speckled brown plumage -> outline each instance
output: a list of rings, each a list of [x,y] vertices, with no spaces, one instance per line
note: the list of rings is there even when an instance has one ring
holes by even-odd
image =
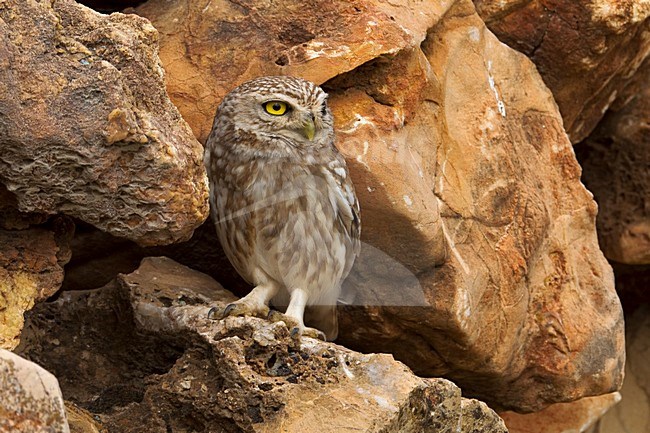
[[[313,83],[294,77],[263,77],[244,83],[226,96],[217,111],[212,130],[206,144],[205,161],[210,181],[212,213],[220,241],[229,259],[240,275],[255,286],[250,294],[226,308],[222,315],[243,314],[266,315],[269,301],[280,307],[287,306],[286,316],[282,316],[297,334],[315,335],[314,329],[304,327],[303,312],[305,306],[314,326],[323,331],[331,341],[337,334],[336,302],[343,279],[347,276],[360,248],[359,206],[345,161],[335,147],[332,115],[326,104],[327,95]],[[272,115],[264,109],[268,101],[286,102],[287,112],[282,115]]]

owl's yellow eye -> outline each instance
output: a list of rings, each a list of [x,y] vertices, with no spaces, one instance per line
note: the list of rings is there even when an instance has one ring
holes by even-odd
[[[264,107],[267,113],[272,115],[279,116],[286,114],[288,108],[286,103],[281,101],[271,101],[264,103]]]

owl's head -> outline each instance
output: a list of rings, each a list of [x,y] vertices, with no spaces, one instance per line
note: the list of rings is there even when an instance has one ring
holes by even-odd
[[[221,145],[236,148],[241,151],[253,151],[257,156],[274,157],[287,157],[297,153],[301,154],[327,146],[331,146],[334,138],[332,114],[327,105],[327,95],[318,85],[300,78],[284,76],[271,76],[258,78],[247,82],[234,89],[225,97],[217,111],[213,128],[214,137]]]

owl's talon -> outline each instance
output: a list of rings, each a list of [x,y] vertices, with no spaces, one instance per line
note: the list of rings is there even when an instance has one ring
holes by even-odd
[[[221,318],[219,317],[215,317],[217,312],[220,310],[216,307],[212,307],[208,312],[207,317],[210,320],[217,320]]]
[[[326,341],[326,337],[324,333],[321,331],[317,329],[313,328],[305,327],[302,331],[301,335],[304,336],[316,339],[323,341]]]
[[[231,315],[231,311],[232,312],[237,309],[237,304],[235,303],[229,303],[225,308],[221,316],[222,319]],[[238,314],[234,314],[232,315],[236,315]]]

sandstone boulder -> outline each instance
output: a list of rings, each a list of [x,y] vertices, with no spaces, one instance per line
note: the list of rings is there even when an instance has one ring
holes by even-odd
[[[194,228],[205,219],[208,211],[206,178],[202,162],[202,149],[165,92],[163,72],[157,53],[158,34],[149,22],[139,17],[119,14],[103,16],[70,0],[51,2],[8,0],[0,4],[0,180],[17,198],[19,211],[46,214],[63,213],[80,219],[118,236],[125,237],[146,245],[164,244],[189,238]]]
[[[414,376],[409,369],[388,355],[356,353],[337,345],[305,338],[299,343],[291,339],[285,325],[254,318],[228,318],[223,321],[209,321],[206,314],[211,306],[222,306],[236,298],[210,278],[165,258],[146,258],[134,273],[119,276],[112,284],[96,290],[65,292],[56,302],[41,304],[32,312],[19,351],[32,359],[37,359],[58,375],[65,397],[87,410],[109,431],[130,432],[181,432],[185,431],[228,432],[348,432],[354,431],[392,433],[456,431],[470,433],[507,432],[502,420],[482,402],[461,398],[460,389],[444,379],[424,379]]]
[[[0,408],[0,432],[13,433],[71,433],[66,418],[62,395],[56,378],[50,373],[39,366],[3,349],[0,349]]]
[[[621,263],[632,264],[650,264],[650,60],[648,60],[621,94],[621,102],[614,104],[594,133],[586,140],[575,148],[584,170],[583,180],[599,204],[599,212],[597,220],[598,232],[601,247],[608,258]]]
[[[339,149],[345,154],[361,202],[364,247],[344,293],[339,342],[365,352],[390,352],[421,375],[448,377],[460,385],[466,395],[480,397],[495,406],[533,412],[551,404],[614,391],[621,385],[624,356],[622,311],[613,286],[613,275],[598,246],[595,230],[596,203],[580,182],[580,170],[553,98],[529,59],[500,43],[486,28],[470,1],[436,2],[301,2],[299,6],[255,1],[236,5],[226,1],[172,2],[152,0],[135,10],[149,18],[161,32],[161,58],[167,70],[169,92],[185,114],[198,137],[206,138],[215,108],[224,93],[248,77],[265,74],[297,74],[324,84],[335,116]]]
[[[576,143],[586,138],[596,126],[609,106],[615,101],[626,84],[650,52],[650,44],[647,35],[650,30],[650,3],[644,0],[626,0],[614,2],[607,0],[576,1],[570,0],[508,0],[504,1],[474,0],[478,11],[490,29],[502,41],[530,57],[536,65],[545,82],[553,93],[563,117],[565,127],[572,142]]]

